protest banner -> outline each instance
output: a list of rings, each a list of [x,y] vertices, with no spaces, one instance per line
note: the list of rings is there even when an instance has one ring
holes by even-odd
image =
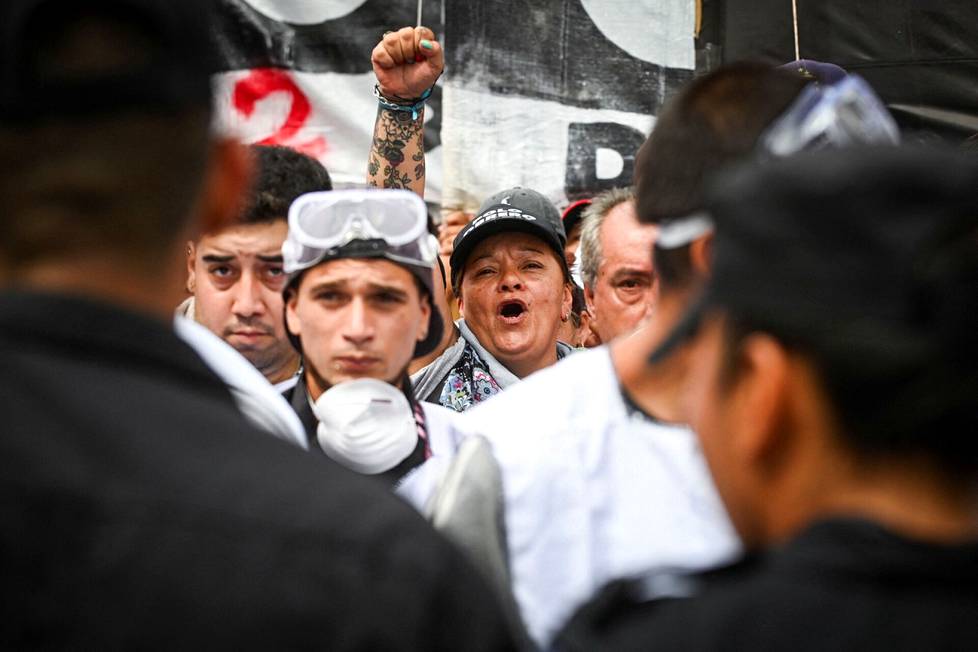
[[[453,208],[473,209],[485,196],[509,184],[533,187],[559,201],[630,182],[635,151],[646,135],[662,102],[693,74],[695,0],[678,0],[644,3],[627,0],[541,0],[530,4],[499,1],[429,0],[423,4],[422,20],[446,44],[446,72],[426,108],[427,200]],[[416,23],[418,5],[412,0],[338,0],[327,2],[268,0],[223,0],[220,4],[221,27],[218,36],[224,71],[215,79],[219,125],[249,142],[284,144],[317,157],[326,165],[338,186],[362,183],[376,109],[369,53],[386,30]]]

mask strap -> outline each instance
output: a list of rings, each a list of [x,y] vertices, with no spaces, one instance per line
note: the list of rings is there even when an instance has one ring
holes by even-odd
[[[420,402],[415,397],[412,384],[409,376],[405,370],[401,381],[402,390],[412,408],[419,438],[423,442],[424,452],[423,460],[428,460],[432,455],[429,436],[424,412]]]

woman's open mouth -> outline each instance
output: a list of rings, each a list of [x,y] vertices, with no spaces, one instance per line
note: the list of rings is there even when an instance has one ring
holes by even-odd
[[[512,299],[501,302],[497,310],[497,314],[504,323],[511,325],[517,324],[524,320],[528,314],[528,307],[523,301],[516,299]]]

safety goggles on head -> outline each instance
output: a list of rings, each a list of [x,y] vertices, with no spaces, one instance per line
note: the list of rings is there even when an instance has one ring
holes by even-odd
[[[422,199],[414,193],[406,190],[357,189],[308,193],[295,200],[290,207],[288,218],[288,234],[282,248],[285,271],[291,274],[311,267],[326,259],[344,257],[381,257],[405,264],[433,268],[438,252],[437,240],[427,232],[427,209]]]
[[[899,129],[883,103],[863,79],[855,75],[850,75],[831,85],[811,84],[804,89],[792,105],[767,130],[760,139],[760,148],[773,156],[781,157],[805,150],[813,150],[825,147],[842,147],[855,144],[897,144],[899,140]]]
[[[897,144],[899,140],[899,129],[887,109],[865,81],[858,76],[850,75],[831,85],[809,84],[795,101],[759,138],[759,150],[776,157],[788,156],[801,151],[858,144]],[[688,216],[676,218],[662,223],[655,247],[662,249],[676,249],[712,232],[713,224],[708,212],[698,212]]]
[[[655,243],[656,248],[665,250],[676,249],[687,245],[700,238],[713,233],[714,223],[708,212],[700,211],[690,215],[665,221],[660,225],[658,234]]]

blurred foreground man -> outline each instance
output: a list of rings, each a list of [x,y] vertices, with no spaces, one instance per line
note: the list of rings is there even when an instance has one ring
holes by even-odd
[[[961,650],[978,648],[978,403],[978,195],[978,161],[960,154],[892,149],[821,153],[735,173],[721,182],[708,210],[716,225],[714,274],[702,298],[652,358],[658,364],[694,335],[688,411],[724,503],[746,547],[763,554],[730,568],[690,578],[654,574],[643,581],[612,585],[577,617],[560,642],[563,650]]]
[[[178,649],[182,648],[505,649],[511,646],[497,609],[478,578],[411,510],[368,482],[253,429],[236,410],[226,387],[172,331],[172,311],[182,287],[184,244],[233,220],[248,180],[248,158],[239,144],[211,138],[207,3],[185,0],[89,3],[14,1],[0,4],[0,202],[0,408],[4,416],[0,463],[4,517],[0,526],[0,574],[3,578],[3,648]]]

